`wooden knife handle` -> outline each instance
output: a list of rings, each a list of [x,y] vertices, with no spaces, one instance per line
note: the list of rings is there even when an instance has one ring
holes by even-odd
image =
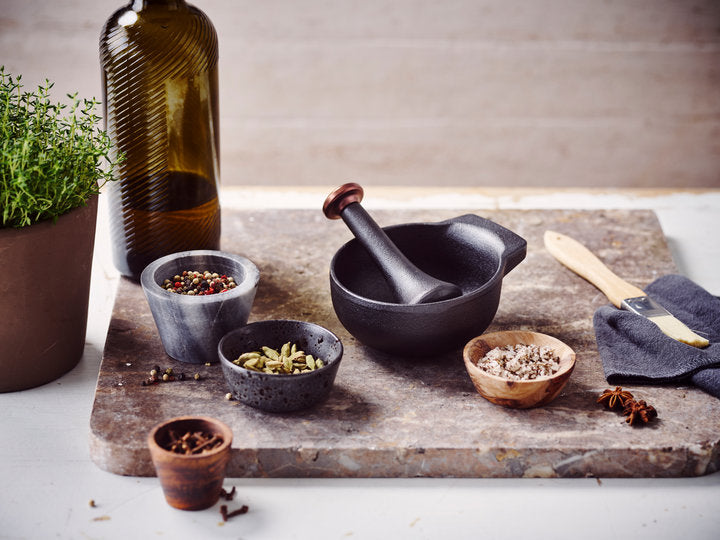
[[[547,230],[544,235],[544,243],[547,250],[561,263],[600,289],[616,307],[621,307],[621,303],[624,299],[645,296],[643,291],[627,282],[616,275],[589,250],[582,244],[570,237],[553,231]]]

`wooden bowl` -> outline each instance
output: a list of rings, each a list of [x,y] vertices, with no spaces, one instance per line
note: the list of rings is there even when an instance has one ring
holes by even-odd
[[[490,402],[512,408],[526,408],[543,406],[552,401],[564,387],[574,368],[576,355],[572,349],[556,338],[540,333],[524,331],[505,331],[481,335],[468,342],[462,351],[466,369],[477,391]],[[478,361],[493,348],[517,344],[545,346],[551,347],[560,359],[560,370],[551,377],[541,377],[531,380],[512,380],[490,374],[476,366]]]

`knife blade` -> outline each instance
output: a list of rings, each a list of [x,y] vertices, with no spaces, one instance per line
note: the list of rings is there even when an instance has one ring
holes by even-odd
[[[676,340],[695,347],[702,348],[709,345],[709,341],[694,332],[641,290],[615,274],[587,248],[576,240],[566,235],[549,230],[544,233],[544,243],[547,250],[562,264],[600,289],[615,306],[647,318],[658,326],[663,333]]]

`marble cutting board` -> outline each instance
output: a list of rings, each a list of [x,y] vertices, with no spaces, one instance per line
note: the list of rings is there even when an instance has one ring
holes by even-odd
[[[320,323],[340,335],[346,350],[330,399],[310,410],[288,414],[269,414],[223,398],[227,390],[219,364],[190,366],[172,360],[164,352],[140,286],[123,278],[119,285],[98,380],[90,425],[90,454],[101,469],[122,475],[149,476],[155,475],[144,440],[152,425],[178,415],[210,415],[225,421],[235,432],[228,477],[663,477],[704,475],[720,469],[720,401],[690,386],[633,386],[628,389],[657,408],[660,419],[646,428],[629,427],[622,416],[596,405],[597,395],[607,387],[595,343],[591,321],[594,309],[608,302],[596,288],[560,265],[543,247],[542,236],[546,228],[566,233],[583,242],[619,275],[642,288],[657,277],[677,271],[656,217],[651,211],[625,210],[601,211],[546,210],[476,211],[527,238],[528,257],[504,279],[500,307],[490,330],[525,329],[550,334],[568,343],[577,352],[577,366],[565,389],[555,401],[540,409],[512,410],[493,405],[478,395],[467,377],[460,350],[430,359],[397,358],[365,347],[346,332],[334,314],[330,300],[328,270],[332,255],[351,235],[343,223],[327,221],[319,210],[223,211],[223,249],[246,256],[258,264],[262,277],[250,321],[290,317]],[[373,216],[381,225],[442,220],[468,212],[464,210],[373,211]],[[154,364],[190,374],[200,371],[204,378],[145,387],[141,384]]]

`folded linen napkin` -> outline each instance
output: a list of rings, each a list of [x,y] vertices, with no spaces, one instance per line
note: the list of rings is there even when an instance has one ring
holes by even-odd
[[[701,349],[684,344],[667,336],[653,323],[645,318],[609,305],[598,308],[593,320],[599,352],[607,381],[611,384],[646,383],[669,383],[692,384],[720,399],[720,300],[687,278],[677,275],[668,275],[655,280],[644,291],[695,332],[708,339],[711,343],[708,347]]]

